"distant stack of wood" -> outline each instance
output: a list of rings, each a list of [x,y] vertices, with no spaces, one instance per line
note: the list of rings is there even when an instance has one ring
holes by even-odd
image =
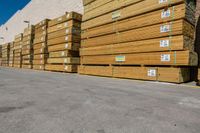
[[[46,65],[45,69],[51,71],[70,72],[77,72],[77,68],[80,63],[79,52],[81,37],[80,38],[81,25],[82,15],[79,14],[74,12],[70,12],[58,18],[49,21],[48,34],[48,38],[47,42],[48,46],[49,57],[47,61],[48,64]]]
[[[14,65],[14,42],[11,42],[10,45],[9,60],[9,67],[13,67]]]
[[[9,55],[10,47],[10,43],[5,43],[7,44],[3,44],[2,47],[2,66],[8,67],[9,65]]]
[[[22,48],[23,34],[21,33],[15,36],[14,45],[14,67],[17,68],[21,68],[22,66]]]
[[[32,26],[28,26],[30,27],[24,29],[23,37],[22,50],[22,68],[28,69],[32,69],[33,64],[32,60],[33,62],[33,47],[34,31],[34,26],[30,25]]]
[[[0,66],[2,66],[2,45],[0,45]]]
[[[34,43],[33,46],[34,55],[33,56],[33,69],[38,70],[45,70],[45,65],[47,61],[48,56],[47,45],[47,35],[48,21],[50,20],[46,19],[44,20],[39,23],[35,25],[35,35],[33,43]]]
[[[190,66],[197,66],[197,55],[194,51],[194,47],[193,43],[194,39],[194,25],[195,21],[193,1],[177,0],[173,0],[169,1],[165,0],[128,0],[124,1],[106,0],[84,0],[84,13],[82,27],[82,37],[80,54],[81,56],[81,65],[79,69],[79,73],[84,74],[104,76],[125,78],[171,82],[180,83],[190,80]]]

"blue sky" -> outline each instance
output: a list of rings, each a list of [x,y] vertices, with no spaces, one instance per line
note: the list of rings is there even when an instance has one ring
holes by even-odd
[[[0,0],[0,25],[1,25],[7,22],[8,19],[15,14],[16,10],[17,12],[18,10],[23,8],[27,3],[31,1],[32,0]]]

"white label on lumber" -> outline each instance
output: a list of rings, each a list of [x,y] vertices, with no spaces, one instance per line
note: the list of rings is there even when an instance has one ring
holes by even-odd
[[[65,48],[67,49],[68,48],[68,44],[65,44]]]
[[[121,17],[121,11],[118,10],[118,11],[113,12],[112,15],[112,19],[116,19],[120,17]]]
[[[165,3],[169,0],[159,0],[159,4]]]
[[[66,34],[70,33],[69,32],[69,29],[66,29]]]
[[[161,62],[169,62],[170,60],[170,54],[162,54],[161,57]]]
[[[169,25],[161,25],[160,30],[161,33],[169,32],[171,28],[171,25],[167,24]]]
[[[149,69],[147,75],[150,77],[156,77],[156,69]]]
[[[68,63],[68,60],[66,59],[64,59],[64,63]]]
[[[162,19],[170,17],[170,9],[166,10],[164,9],[161,14],[161,17]]]
[[[65,54],[65,52],[62,52],[62,56],[66,55]]]
[[[40,52],[43,52],[43,49],[40,49]]]
[[[65,41],[68,41],[68,36],[66,36],[65,39]]]
[[[68,66],[65,66],[65,70],[68,70]]]
[[[61,17],[56,20],[59,21],[57,22],[62,21],[62,17]]]
[[[116,62],[125,62],[126,59],[125,56],[123,56],[119,55],[121,56],[116,56],[115,59]]]
[[[168,40],[160,40],[160,47],[162,48],[169,47],[169,45],[170,41]]]
[[[66,28],[68,25],[67,21],[64,25]]]

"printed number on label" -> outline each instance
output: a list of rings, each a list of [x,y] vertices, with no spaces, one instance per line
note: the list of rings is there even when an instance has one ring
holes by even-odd
[[[171,28],[171,26],[169,25],[162,25],[160,28],[160,32],[162,33],[169,32]]]
[[[170,60],[170,54],[162,54],[161,57],[161,61],[164,62],[169,62]]]
[[[163,19],[164,18],[170,17],[170,9],[166,10],[163,10],[161,14],[161,18]]]
[[[151,77],[155,77],[156,75],[156,70],[154,69],[149,69],[148,72],[148,76]]]
[[[168,47],[169,47],[169,40],[160,40],[160,46],[161,48]]]

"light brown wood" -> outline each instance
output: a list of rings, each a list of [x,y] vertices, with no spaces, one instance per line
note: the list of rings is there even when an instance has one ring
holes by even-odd
[[[33,69],[36,70],[44,70],[45,68],[45,66],[43,65],[33,65]]]
[[[68,50],[79,51],[80,45],[79,43],[64,43],[56,45],[48,46],[48,51],[51,52],[57,51]]]
[[[80,64],[80,58],[76,57],[67,57],[65,58],[48,58],[47,63],[50,64]]]
[[[49,58],[56,58],[69,57],[78,57],[79,56],[79,52],[75,51],[65,50],[65,51],[51,52],[49,54]]]
[[[64,72],[71,72],[72,73],[77,72],[77,67],[79,66],[75,65],[56,65],[49,64],[45,65],[45,70],[51,71]]]

